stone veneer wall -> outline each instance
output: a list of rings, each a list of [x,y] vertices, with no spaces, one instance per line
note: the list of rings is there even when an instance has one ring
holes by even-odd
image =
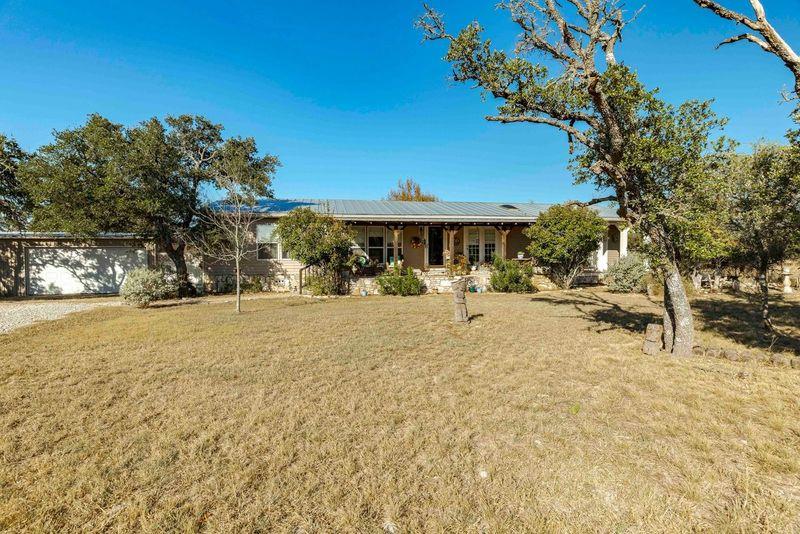
[[[470,287],[474,287],[479,291],[488,291],[490,286],[489,282],[491,273],[488,269],[478,269],[469,275],[452,277],[445,272],[441,271],[429,271],[425,272],[418,270],[414,271],[416,275],[424,281],[426,289],[426,293],[448,293],[452,292],[452,286],[455,281],[463,278],[467,278]],[[351,294],[356,295],[360,295],[362,290],[371,295],[379,294],[376,277],[360,277],[351,280]]]

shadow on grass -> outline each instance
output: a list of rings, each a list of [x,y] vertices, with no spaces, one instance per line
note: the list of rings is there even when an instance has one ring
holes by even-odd
[[[549,294],[541,293],[531,300],[557,305],[570,305],[584,318],[599,324],[594,331],[603,332],[619,328],[623,328],[634,333],[644,333],[647,324],[659,320],[658,314],[649,310],[635,309],[641,306],[624,307],[618,303],[597,292]]]
[[[766,350],[800,352],[800,302],[783,300],[780,295],[772,296],[771,307],[773,321],[778,332],[776,336],[765,336],[761,325],[759,301],[757,296],[741,294],[724,294],[698,297],[692,300],[692,307],[697,323],[698,330],[710,332],[745,346]],[[595,331],[600,332],[621,328],[641,335],[649,322],[661,322],[660,303],[643,299],[641,304],[623,295],[618,296],[622,303],[607,294],[592,292],[580,293],[538,294],[532,301],[546,302],[553,305],[570,305],[584,318],[597,324]]]
[[[702,321],[702,328],[728,338],[740,344],[753,348],[790,351],[800,354],[800,302],[784,300],[781,295],[771,295],[771,315],[777,332],[775,336],[765,334],[761,324],[760,301],[759,296],[743,294],[732,295],[728,294],[709,298],[695,299],[692,303],[693,310]]]

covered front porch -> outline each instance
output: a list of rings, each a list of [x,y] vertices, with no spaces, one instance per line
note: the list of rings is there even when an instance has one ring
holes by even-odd
[[[450,262],[463,256],[470,265],[478,266],[490,263],[496,255],[505,258],[516,257],[521,251],[524,256],[528,241],[522,233],[523,225],[437,224],[358,224],[350,226],[355,234],[355,248],[372,262],[384,265],[393,265],[396,258],[402,261],[402,265],[423,271],[446,267]]]
[[[522,232],[529,224],[492,225],[488,224],[370,224],[364,222],[350,225],[355,234],[355,249],[369,259],[371,263],[380,266],[393,266],[397,257],[403,266],[422,271],[441,270],[461,256],[471,265],[478,267],[491,263],[496,256],[506,259],[528,257],[527,247],[530,241]],[[603,274],[621,258],[627,255],[629,229],[621,224],[609,224],[607,233],[599,243],[596,254],[591,260],[591,269]]]

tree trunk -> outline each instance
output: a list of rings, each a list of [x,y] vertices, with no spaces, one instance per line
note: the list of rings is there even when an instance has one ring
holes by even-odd
[[[240,261],[237,257],[236,262],[236,304],[235,306],[237,314],[241,312],[241,278]]]
[[[669,302],[671,330],[673,339],[671,354],[678,357],[688,357],[692,355],[694,338],[693,319],[691,308],[678,267],[674,264],[670,264],[664,269],[665,283],[665,312]],[[667,326],[665,322],[665,341],[667,337]]]
[[[672,353],[674,342],[674,313],[669,291],[665,277],[663,288],[664,295],[663,296],[664,301],[663,318],[663,334],[664,350],[668,353]]]
[[[768,279],[769,263],[767,259],[762,258],[760,261],[759,270],[759,283],[761,294],[761,301],[762,323],[766,334],[767,333],[772,333],[774,329],[771,320],[769,306],[769,296]]]
[[[190,296],[191,284],[189,280],[187,263],[185,257],[185,244],[173,245],[171,242],[161,243],[164,250],[174,265],[176,273],[176,280],[178,288],[178,298],[184,298]]]

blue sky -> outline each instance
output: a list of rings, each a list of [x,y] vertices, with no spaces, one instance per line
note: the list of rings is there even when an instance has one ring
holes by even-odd
[[[183,113],[202,114],[226,126],[227,135],[255,136],[261,150],[278,155],[283,163],[274,186],[280,197],[381,198],[399,178],[412,177],[444,199],[553,202],[592,196],[591,186],[573,187],[564,137],[550,128],[526,125],[506,126],[484,122],[483,116],[494,108],[474,90],[449,82],[442,43],[422,44],[412,21],[421,13],[421,2],[312,1],[300,2],[133,2],[112,6],[110,2],[43,2],[15,0],[0,3],[0,131],[12,135],[29,150],[50,140],[52,130],[77,126],[93,111],[128,125],[152,116]],[[640,17],[628,30],[617,57],[636,68],[646,85],[661,88],[663,97],[675,103],[689,98],[716,99],[715,110],[731,120],[727,133],[747,144],[762,138],[778,141],[789,126],[789,106],[779,104],[779,91],[791,82],[788,71],[774,58],[743,42],[715,52],[714,45],[737,30],[685,0],[651,0]],[[487,34],[499,46],[512,46],[516,31],[505,13],[494,10],[495,0],[430,0],[454,30],[477,18],[487,27]],[[788,40],[800,46],[800,17],[795,0],[764,0],[769,16]],[[747,10],[746,0],[726,0],[729,7]]]

